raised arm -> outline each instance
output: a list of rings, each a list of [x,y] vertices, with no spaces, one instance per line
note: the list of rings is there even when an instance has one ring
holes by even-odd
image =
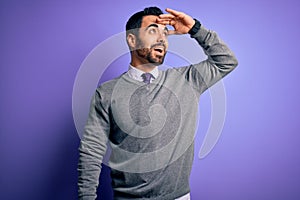
[[[169,34],[191,34],[191,37],[196,39],[196,40],[203,49],[208,57],[205,61],[183,68],[177,70],[184,73],[188,81],[201,93],[232,71],[236,67],[238,63],[236,58],[233,53],[224,42],[220,39],[216,33],[205,28],[199,21],[194,19],[190,16],[182,12],[180,12],[170,9],[165,9],[169,14],[160,15],[159,23],[166,25],[168,24],[173,26],[174,30],[169,31]]]

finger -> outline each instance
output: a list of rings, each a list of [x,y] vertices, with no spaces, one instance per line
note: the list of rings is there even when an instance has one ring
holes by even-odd
[[[174,27],[174,26],[176,23],[176,21],[174,20],[169,20],[168,24],[169,22],[169,26],[170,25]]]
[[[159,19],[155,21],[158,23],[164,25],[172,25],[172,27],[175,23],[175,21],[170,19]]]
[[[162,14],[158,16],[160,17],[158,18],[163,19],[173,19],[175,16],[171,14]]]
[[[173,35],[178,34],[178,32],[174,30],[168,30],[168,35]]]
[[[166,11],[171,14],[175,16],[176,17],[182,14],[181,13],[181,12],[168,8],[167,7]]]
[[[170,24],[170,20],[158,20],[156,21],[158,24],[165,25],[169,25]]]

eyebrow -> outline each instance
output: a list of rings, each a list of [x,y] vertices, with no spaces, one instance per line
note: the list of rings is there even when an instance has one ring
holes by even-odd
[[[145,30],[147,31],[150,27],[154,27],[158,28],[158,25],[153,23],[153,24],[148,25]],[[168,28],[165,26],[164,30],[167,31],[168,31]]]

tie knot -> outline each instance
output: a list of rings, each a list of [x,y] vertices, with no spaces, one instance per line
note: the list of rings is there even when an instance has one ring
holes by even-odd
[[[141,75],[143,79],[143,82],[149,84],[151,79],[151,77],[152,77],[154,76],[150,73],[144,73]]]

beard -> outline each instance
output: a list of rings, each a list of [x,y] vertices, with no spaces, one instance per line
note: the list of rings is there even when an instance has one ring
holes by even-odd
[[[149,62],[147,63],[149,63],[153,64],[157,66],[162,64],[164,61],[165,56],[167,52],[164,44],[160,43],[158,43],[153,45],[152,44],[150,48],[143,47],[143,44],[139,43],[139,48],[136,49],[137,55],[142,58],[143,58]],[[159,52],[156,48],[158,46],[163,46],[164,48],[163,52],[160,48]]]

